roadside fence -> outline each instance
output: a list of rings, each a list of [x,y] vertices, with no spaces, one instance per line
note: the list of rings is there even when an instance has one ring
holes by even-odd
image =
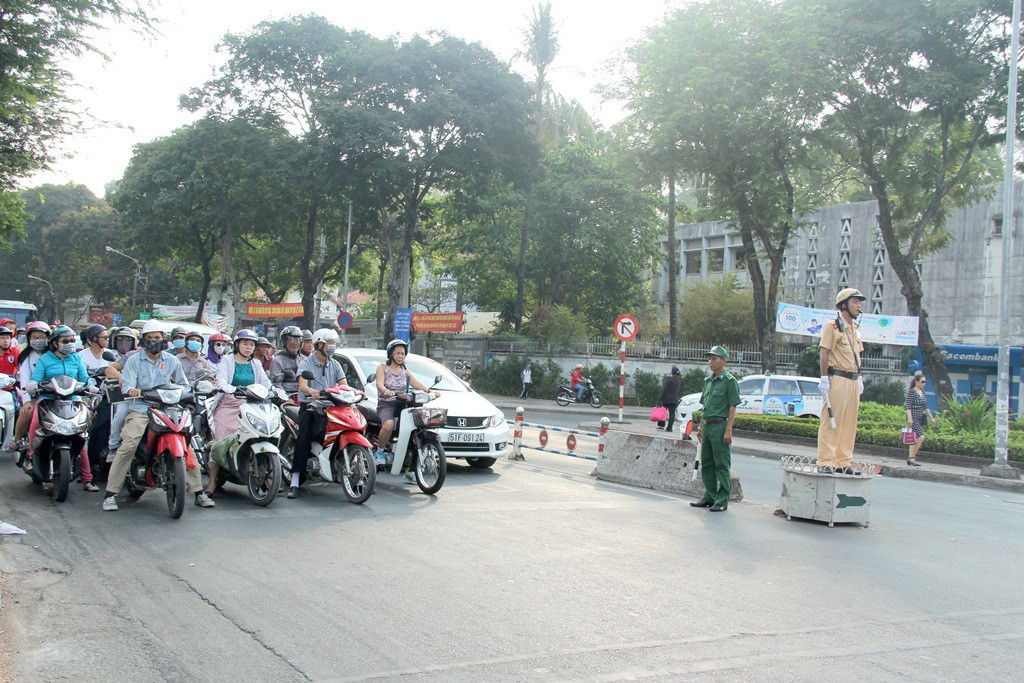
[[[606,434],[611,420],[607,417],[602,417],[600,422],[601,426],[599,432],[592,432],[524,422],[524,408],[520,405],[516,410],[515,420],[506,422],[514,428],[513,449],[507,459],[521,461],[525,460],[522,450],[527,449],[595,461],[599,459],[604,450]],[[577,436],[596,437],[598,441],[597,454],[584,453],[577,450],[578,444]],[[559,432],[567,434],[566,439],[566,450],[562,450],[548,447],[551,438],[548,432]],[[541,430],[538,436],[538,445],[524,444],[523,427],[537,428]]]

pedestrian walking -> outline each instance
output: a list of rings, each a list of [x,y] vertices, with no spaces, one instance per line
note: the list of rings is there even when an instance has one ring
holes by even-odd
[[[851,466],[857,427],[860,396],[864,388],[860,361],[863,345],[858,331],[861,302],[867,298],[856,289],[846,287],[837,294],[835,301],[838,314],[835,320],[824,326],[820,343],[820,377],[819,390],[830,408],[822,411],[818,434],[818,472],[828,474],[836,473],[855,474]],[[830,417],[835,420],[835,428],[831,422]]]
[[[701,400],[703,408],[698,434],[701,444],[701,471],[705,492],[701,500],[689,503],[694,507],[705,507],[714,512],[725,511],[728,507],[731,490],[731,444],[733,439],[732,430],[737,407],[740,403],[738,380],[725,369],[730,355],[723,346],[715,346],[708,353],[708,364],[713,374],[705,382]]]
[[[673,427],[677,408],[679,403],[680,385],[680,372],[677,366],[672,366],[669,376],[665,378],[663,389],[660,399],[660,405],[666,408],[667,414],[667,426],[664,422],[658,421],[656,428],[659,429],[663,427],[665,432],[671,432]]]
[[[522,383],[522,390],[520,398],[524,399],[528,398],[528,394],[532,384],[532,360],[527,360],[524,368],[521,373]]]
[[[926,415],[932,426],[935,426],[935,419],[928,407],[924,392],[927,380],[923,373],[918,370],[912,378],[906,394],[905,407],[907,414],[907,427],[913,430],[916,437],[915,443],[909,446],[909,455],[907,463],[912,466],[920,466],[916,459],[917,454],[925,438],[925,421]]]

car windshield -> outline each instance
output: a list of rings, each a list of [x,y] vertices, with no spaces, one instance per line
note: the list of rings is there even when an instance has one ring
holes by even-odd
[[[406,369],[425,386],[430,387],[433,383],[434,378],[438,375],[442,375],[442,381],[434,388],[439,391],[447,391],[464,393],[468,391],[464,383],[449,370],[439,363],[426,358],[409,356],[406,361]],[[356,359],[360,366],[362,378],[372,377],[376,372],[378,366],[384,361],[384,357],[357,356]],[[372,384],[372,380],[367,384]]]
[[[757,396],[762,395],[764,380],[760,378],[743,380],[739,383],[740,395],[752,395]]]

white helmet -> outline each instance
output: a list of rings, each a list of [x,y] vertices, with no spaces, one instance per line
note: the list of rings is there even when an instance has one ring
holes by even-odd
[[[331,329],[321,329],[314,332],[312,340],[314,345],[318,343],[325,343],[329,345],[333,343],[338,343],[340,339],[338,333]]]
[[[162,324],[155,320],[150,319],[145,324],[142,331],[143,336],[151,332],[159,332],[166,336],[166,332]]]

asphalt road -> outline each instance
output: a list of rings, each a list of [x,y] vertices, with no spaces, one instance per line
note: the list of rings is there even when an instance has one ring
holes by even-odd
[[[0,519],[26,528],[29,535],[0,540],[0,570],[4,575],[2,617],[10,676],[18,681],[407,680],[713,680],[717,681],[842,680],[1013,680],[1024,661],[1024,599],[1019,572],[1024,543],[1024,496],[906,480],[874,479],[871,528],[837,527],[774,517],[781,474],[770,460],[736,456],[747,499],[720,515],[688,507],[686,499],[594,481],[587,461],[528,451],[526,463],[499,462],[490,472],[453,464],[445,488],[432,499],[413,486],[382,475],[376,495],[362,507],[346,503],[338,485],[315,485],[299,501],[278,500],[268,510],[253,507],[236,487],[218,497],[214,511],[189,506],[180,522],[168,519],[163,499],[154,492],[112,514],[100,511],[98,495],[74,490],[69,504],[52,505],[4,455],[0,461]],[[537,413],[532,419],[573,424],[579,418]]]

